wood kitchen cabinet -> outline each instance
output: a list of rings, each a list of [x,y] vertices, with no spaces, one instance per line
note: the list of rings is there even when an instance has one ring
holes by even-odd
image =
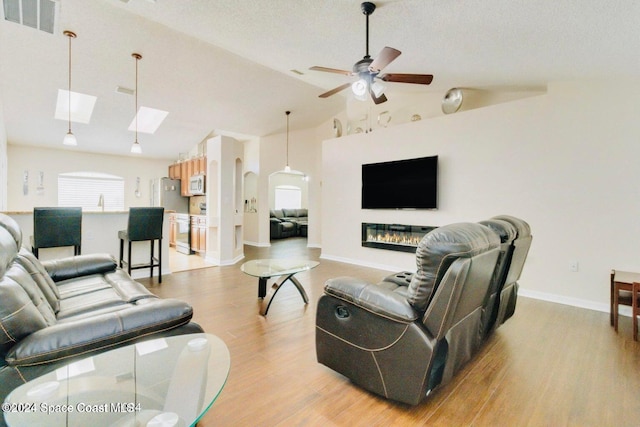
[[[168,169],[168,175],[170,179],[181,179],[181,165],[177,163],[173,164],[171,164]]]
[[[207,220],[206,216],[202,215],[190,215],[190,228],[191,250],[195,252],[206,252],[206,240]]]
[[[180,167],[181,171],[180,174],[181,178],[181,195],[186,197],[191,196],[189,186],[189,179],[193,174],[193,162],[190,160],[180,163]]]

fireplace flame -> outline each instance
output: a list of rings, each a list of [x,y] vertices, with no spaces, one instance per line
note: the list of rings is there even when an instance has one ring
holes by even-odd
[[[403,232],[381,232],[376,234],[368,234],[367,241],[372,242],[413,246],[417,247],[421,240],[422,240],[423,236],[418,236]]]

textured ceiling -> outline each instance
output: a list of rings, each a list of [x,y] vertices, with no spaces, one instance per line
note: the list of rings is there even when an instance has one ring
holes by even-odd
[[[54,36],[2,20],[0,24],[1,83],[0,91],[9,143],[60,147],[67,123],[53,119],[57,88],[67,88],[67,39],[61,33],[67,28],[79,34],[73,42],[73,90],[99,97],[90,124],[72,124],[80,145],[73,149],[126,155],[134,134],[126,130],[134,114],[134,98],[114,92],[116,86],[134,87],[135,65],[130,53],[141,52],[139,104],[171,112],[156,134],[139,136],[145,156],[174,158],[212,133],[228,132],[261,136],[284,131],[284,110],[291,110],[291,129],[316,126],[345,108],[349,90],[323,100],[318,94],[351,80],[346,76],[309,71],[312,65],[348,69],[365,54],[365,19],[358,0],[273,0],[266,2],[239,0],[129,0],[59,0],[59,21]],[[375,2],[378,8],[370,18],[370,52],[373,57],[386,45],[403,52],[384,72],[434,73],[434,82],[429,86],[389,84],[386,93],[389,98],[402,91],[419,93],[443,92],[452,87],[543,86],[552,80],[640,78],[640,1],[559,0],[554,2],[512,0],[508,2],[497,0],[389,0]]]

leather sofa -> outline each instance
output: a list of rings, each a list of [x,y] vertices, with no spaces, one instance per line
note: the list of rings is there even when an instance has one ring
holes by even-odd
[[[200,326],[190,321],[193,314],[191,306],[178,300],[158,298],[118,267],[113,256],[105,254],[80,255],[53,261],[41,262],[28,250],[22,247],[22,233],[17,223],[9,216],[0,213],[0,401],[4,401],[8,393],[19,385],[72,362],[96,353],[149,338],[156,338],[180,334],[203,332]]]
[[[527,223],[509,215],[488,219],[487,224],[471,223],[452,224],[436,228],[423,238],[416,251],[416,273],[401,272],[390,275],[377,284],[350,277],[340,277],[328,280],[325,285],[324,295],[319,299],[316,317],[316,353],[318,362],[340,373],[367,390],[398,402],[416,405],[439,387],[449,382],[455,375],[479,350],[491,331],[513,315],[517,293],[517,284],[531,241],[530,229]]]
[[[270,235],[271,239],[277,239],[295,236],[307,236],[308,213],[307,209],[302,208],[300,209],[278,209],[270,210]]]

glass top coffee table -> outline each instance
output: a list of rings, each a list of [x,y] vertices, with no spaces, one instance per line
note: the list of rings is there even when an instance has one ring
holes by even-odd
[[[2,407],[8,426],[92,426],[143,426],[152,427],[187,426],[194,425],[209,409],[220,393],[226,381],[230,367],[230,354],[224,342],[212,334],[187,334],[141,342],[95,355],[70,364],[22,385],[11,392]]]
[[[304,259],[284,258],[286,259],[258,259],[245,262],[241,267],[241,271],[249,275],[259,278],[258,297],[263,300],[260,314],[266,316],[272,301],[280,287],[287,281],[291,281],[299,292],[307,305],[308,297],[304,289],[299,281],[294,276],[298,273],[310,270],[318,266],[320,262]],[[274,277],[280,277],[284,277],[272,285],[268,295],[266,288],[267,280]]]

